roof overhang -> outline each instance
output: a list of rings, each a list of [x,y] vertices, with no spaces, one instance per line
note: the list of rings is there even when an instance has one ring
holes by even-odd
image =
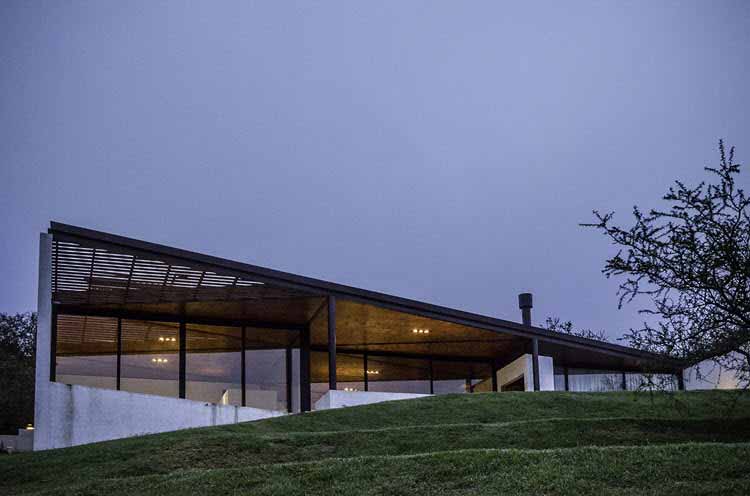
[[[169,314],[185,310],[186,305],[221,306],[231,307],[234,302],[243,301],[243,307],[259,302],[270,317],[266,323],[291,328],[310,321],[326,296],[334,296],[343,300],[374,306],[386,310],[526,339],[538,339],[542,353],[549,351],[607,356],[626,361],[634,366],[663,370],[678,370],[688,365],[681,361],[620,345],[553,332],[545,329],[382,293],[289,273],[112,234],[56,222],[52,222],[49,230],[55,243],[53,254],[53,301],[73,311],[91,311],[94,305],[101,314],[113,313],[125,303],[147,315],[160,316],[166,308]],[[290,315],[284,311],[273,312],[273,301],[282,302],[296,300],[298,315]]]

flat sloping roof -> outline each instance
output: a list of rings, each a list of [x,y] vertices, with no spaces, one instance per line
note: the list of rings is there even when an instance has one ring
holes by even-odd
[[[420,316],[526,338],[536,338],[545,343],[596,352],[618,357],[678,368],[688,366],[683,361],[611,343],[558,333],[541,328],[401,297],[294,274],[163,245],[52,221],[49,230],[55,240],[76,242],[81,240],[104,247],[110,246],[150,253],[165,259],[181,261],[187,265],[208,268],[220,268],[223,274],[233,274],[237,280],[246,281],[245,290],[254,290],[253,282],[267,283],[294,293],[316,296],[334,296]]]

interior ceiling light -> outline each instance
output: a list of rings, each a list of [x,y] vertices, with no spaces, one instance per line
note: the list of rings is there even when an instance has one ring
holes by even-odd
[[[372,370],[368,369],[367,372],[367,374],[372,375],[379,375],[380,371],[378,370]]]
[[[176,338],[174,337],[166,337],[160,336],[158,339],[158,341],[163,342],[176,342]]]
[[[419,328],[415,328],[411,330],[413,334],[429,334],[430,332],[430,330],[429,329]]]
[[[156,363],[168,363],[168,359],[159,357],[155,358],[153,358],[152,357],[151,362]]]

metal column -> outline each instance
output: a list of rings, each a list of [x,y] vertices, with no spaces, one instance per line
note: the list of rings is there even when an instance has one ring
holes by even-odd
[[[286,393],[287,409],[288,413],[293,413],[292,395],[293,391],[292,386],[293,366],[292,359],[292,348],[287,346],[285,360],[286,364]]]
[[[117,317],[117,326],[116,349],[116,389],[121,391],[121,367],[122,345],[122,319]]]
[[[244,325],[241,329],[241,389],[242,387],[241,396],[241,404],[243,407],[246,406],[246,355],[245,351],[246,335],[246,328]]]
[[[537,338],[532,338],[532,361],[533,383],[534,391],[540,391],[540,382],[539,359],[539,344]]]
[[[368,356],[367,352],[363,352],[363,363],[364,391],[368,391],[369,389],[369,383],[367,369],[368,371]]]
[[[684,370],[679,370],[676,375],[677,375],[677,380],[678,390],[680,391],[684,391],[685,389],[684,376]]]
[[[186,324],[183,319],[179,324],[179,398],[186,398]]]
[[[310,331],[309,327],[300,331],[300,411],[305,412],[311,410],[311,395],[310,372]]]
[[[328,361],[329,383],[329,390],[337,390],[336,371],[336,300],[334,296],[328,296],[328,316],[327,320],[328,326]]]
[[[434,394],[434,377],[433,360],[431,356],[429,359],[429,389],[430,393],[428,394]]]
[[[50,382],[56,382],[56,364],[57,342],[57,325],[58,315],[56,305],[52,304],[51,317],[50,349],[49,376]]]
[[[491,363],[491,371],[492,375],[491,379],[492,383],[492,391],[494,392],[498,392],[497,367],[496,369],[495,365],[494,363],[495,362]]]

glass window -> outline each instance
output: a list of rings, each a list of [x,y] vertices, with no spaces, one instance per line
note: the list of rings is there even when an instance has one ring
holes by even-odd
[[[246,406],[269,410],[287,410],[286,396],[287,392],[286,385],[286,350],[272,349],[246,350]]]
[[[179,324],[162,322],[128,320],[122,319],[121,389],[126,391],[174,397],[179,397]]]
[[[430,369],[429,360],[388,356],[368,356],[368,390],[375,392],[385,392],[430,394]]]
[[[56,370],[56,382],[109,389],[116,389],[117,361],[116,357],[117,349],[117,319],[111,318],[63,315],[59,315],[57,319]]]
[[[337,386],[337,390],[350,391],[364,391],[364,356],[360,355],[337,353],[336,358]]]
[[[433,388],[434,394],[450,394],[476,392],[485,392],[492,391],[492,369],[490,365],[478,362],[465,362],[457,361],[433,360]]]
[[[284,411],[288,410],[287,399],[287,348],[291,348],[297,340],[297,333],[283,330],[252,328],[246,328],[245,352],[246,406],[263,409]],[[294,366],[294,358],[292,354],[292,363]]]
[[[230,327],[186,324],[186,397],[189,399],[227,405],[242,405],[241,365],[242,331],[241,327]]]
[[[619,372],[611,372],[598,370],[584,369],[576,369],[570,368],[568,376],[569,391],[582,392],[602,392],[622,390],[622,374]],[[556,389],[559,381],[563,387],[560,388],[564,390],[564,375],[561,380],[556,379]]]
[[[315,403],[329,390],[328,369],[328,352],[310,351],[310,358],[311,382],[310,386],[311,390],[311,403],[314,409]]]

